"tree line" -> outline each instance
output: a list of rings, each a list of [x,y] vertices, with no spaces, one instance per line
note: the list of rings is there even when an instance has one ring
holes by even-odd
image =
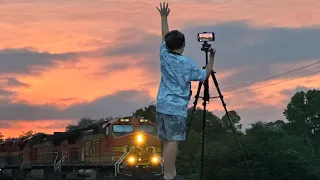
[[[320,90],[310,90],[306,92],[297,92],[292,98],[283,112],[286,120],[276,120],[273,122],[263,122],[259,121],[252,124],[250,128],[242,132],[241,118],[235,110],[229,111],[232,124],[230,124],[225,114],[221,118],[206,110],[206,123],[204,165],[204,179],[235,180],[248,180],[250,179],[246,164],[242,157],[230,126],[234,127],[239,140],[253,175],[256,180],[320,180]],[[190,129],[188,140],[187,144],[181,144],[177,161],[177,171],[187,179],[193,180],[199,179],[201,158],[202,126],[202,120],[203,110],[197,107]],[[151,105],[145,108],[137,110],[133,115],[137,116],[141,116],[155,122],[156,118],[156,110],[155,106]],[[108,118],[97,120],[86,118],[81,119],[77,125],[70,125],[66,127],[66,131],[84,127],[106,119],[113,119],[109,116]],[[192,110],[189,109],[189,116]]]
[[[238,137],[252,173],[255,180],[316,180],[320,179],[320,98],[320,90],[310,90],[306,92],[297,92],[290,100],[283,112],[286,120],[276,120],[273,122],[263,122],[259,121],[251,124],[251,127],[242,132],[241,117],[233,110],[229,111],[232,124],[230,125],[226,115],[220,118],[213,114],[212,112],[206,111],[206,122],[204,165],[204,179],[231,180],[251,180],[244,160],[234,137],[231,125],[235,128]],[[201,158],[202,128],[202,120],[203,110],[197,107],[191,126],[187,144],[181,144],[177,162],[178,164],[177,171],[186,178],[191,180],[199,179]],[[155,115],[156,111],[155,106],[150,106],[143,109],[137,110],[134,114],[155,121]],[[190,108],[188,114],[190,115],[192,110]]]

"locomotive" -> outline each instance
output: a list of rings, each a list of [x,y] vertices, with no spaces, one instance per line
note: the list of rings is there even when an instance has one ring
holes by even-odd
[[[6,141],[0,144],[0,179],[3,180],[99,180],[138,179],[136,180],[149,179],[157,179],[163,175],[163,160],[160,155],[161,153],[161,145],[160,140],[156,135],[156,129],[154,124],[147,119],[136,117],[125,117],[96,124],[80,129],[68,132],[56,132],[53,134],[37,134],[27,139],[22,139],[14,141]]]

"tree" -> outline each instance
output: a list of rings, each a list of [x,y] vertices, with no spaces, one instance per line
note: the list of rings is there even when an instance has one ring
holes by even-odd
[[[224,136],[226,133],[225,129],[224,129],[221,121],[220,118],[215,115],[211,112],[206,110],[205,130],[205,134],[208,139],[211,140],[219,141],[221,140],[221,136]],[[195,131],[196,133],[201,134],[203,130],[203,109],[197,108],[196,109],[194,113],[193,119],[191,119],[192,108],[189,108],[188,113],[188,122],[192,121],[189,128]]]
[[[294,132],[301,135],[303,134],[317,136],[320,132],[320,91],[318,90],[310,90],[306,92],[300,91],[302,92],[297,92],[291,99],[284,112],[284,114],[287,119],[292,125],[291,127]]]
[[[84,118],[80,119],[80,121],[75,125],[71,125],[71,124],[66,127],[66,131],[73,131],[79,129],[85,128],[91,125],[106,121],[114,119],[111,117],[107,117],[106,119],[100,118],[102,119],[97,120],[89,118]]]
[[[0,142],[1,144],[4,140],[4,137],[0,132]]]
[[[137,116],[142,117],[151,121],[152,122],[156,122],[156,107],[155,105],[151,105],[147,107],[146,106],[143,110],[142,108],[137,110],[137,111],[133,113],[133,116]]]
[[[36,134],[36,133],[30,130],[31,131],[23,132],[19,137],[19,138],[24,139],[26,139]]]
[[[236,128],[237,130],[241,130],[242,126],[242,124],[240,124],[241,118],[236,111],[232,110],[227,112],[229,113],[228,114],[232,123],[232,126]],[[224,128],[229,129],[228,131],[231,131],[231,126],[228,119],[227,115],[225,114],[222,118],[222,123]]]

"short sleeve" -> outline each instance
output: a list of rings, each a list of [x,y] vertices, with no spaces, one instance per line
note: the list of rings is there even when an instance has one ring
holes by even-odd
[[[189,60],[190,70],[190,81],[200,81],[202,82],[206,80],[206,75],[207,77],[206,71],[207,70],[198,68],[196,64],[191,60]]]
[[[168,53],[168,49],[167,49],[165,41],[163,41],[160,47],[160,57],[163,57]]]

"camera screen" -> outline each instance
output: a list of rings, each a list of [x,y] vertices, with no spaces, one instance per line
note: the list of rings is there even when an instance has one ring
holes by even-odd
[[[199,42],[210,41],[214,41],[215,40],[214,33],[210,32],[206,33],[199,33],[198,36],[198,40]]]

